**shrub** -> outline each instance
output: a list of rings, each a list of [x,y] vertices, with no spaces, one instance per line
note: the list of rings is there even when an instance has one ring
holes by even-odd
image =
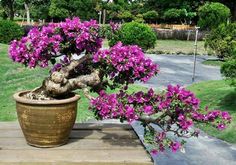
[[[132,44],[130,45],[136,45],[140,46],[143,50],[146,50],[150,48],[154,48],[155,44],[157,39],[155,34],[152,29],[152,28],[145,24],[136,22],[129,22],[131,23],[127,23],[123,24],[119,30],[115,32],[114,33],[111,38],[107,38],[109,39],[109,45],[112,46],[114,45],[119,41],[126,45]]]
[[[134,19],[134,21],[140,23],[144,23],[143,15],[141,14],[137,14]]]
[[[203,29],[205,29],[210,30],[219,26],[220,24],[225,23],[226,23],[230,16],[230,9],[224,5],[220,3],[206,3],[206,4],[200,7],[198,11],[199,18],[198,25]]]
[[[236,59],[232,59],[230,60],[229,60],[222,65],[221,68],[221,72],[223,75],[224,76],[231,81],[231,85],[236,87]]]
[[[118,16],[118,18],[124,21],[125,22],[129,22],[133,20],[134,18],[134,16],[128,11],[123,11],[125,12],[121,12]]]
[[[24,33],[22,28],[17,24],[11,21],[5,20],[0,20],[0,43],[3,43],[8,44],[11,40],[15,39],[19,39]]]
[[[230,58],[234,53],[233,53],[236,48],[236,23],[232,23],[225,25],[226,24],[222,24],[217,28],[212,30],[210,34],[208,35],[207,36],[205,42],[205,47],[208,48],[212,49],[217,55],[220,59]]]
[[[177,20],[178,22],[187,17],[187,10],[185,9],[177,9],[173,8],[171,9],[170,9],[164,12],[164,19],[168,21],[171,21],[172,22]]]
[[[150,23],[151,22],[156,22],[156,21],[158,17],[158,13],[156,11],[152,10],[153,11],[149,11],[143,14],[143,17],[145,21]]]

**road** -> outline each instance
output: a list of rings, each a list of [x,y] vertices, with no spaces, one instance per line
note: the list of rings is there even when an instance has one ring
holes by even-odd
[[[139,83],[138,84],[145,86],[154,88],[158,89],[162,89],[164,88],[169,84],[178,84],[184,86],[191,85],[192,83],[193,67],[193,63],[194,59],[193,56],[177,55],[146,55],[150,58],[157,64],[158,64],[160,68],[160,72],[159,73],[156,77],[154,77],[146,83],[145,84]],[[199,56],[197,57],[196,66],[195,82],[205,81],[210,80],[217,80],[222,79],[219,67],[203,65],[202,62],[207,59],[213,57],[203,56]]]

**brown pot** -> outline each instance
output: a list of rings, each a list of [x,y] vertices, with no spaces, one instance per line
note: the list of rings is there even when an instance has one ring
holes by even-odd
[[[28,144],[33,146],[40,147],[53,147],[60,146],[67,143],[71,130],[75,122],[77,110],[77,102],[80,96],[73,94],[73,96],[67,99],[57,100],[32,100],[21,97],[25,94],[30,91],[25,91],[14,94],[14,98],[16,101],[16,107],[18,119],[22,130]]]

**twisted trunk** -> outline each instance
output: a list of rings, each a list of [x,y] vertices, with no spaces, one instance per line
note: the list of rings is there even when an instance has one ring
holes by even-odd
[[[73,60],[69,65],[64,67],[59,71],[54,72],[47,78],[43,81],[42,85],[31,92],[27,95],[28,98],[33,99],[42,100],[53,99],[61,96],[61,97],[65,96],[72,91],[78,89],[82,89],[84,93],[87,98],[92,99],[92,96],[89,95],[89,88],[97,87],[101,82],[102,84],[102,76],[101,76],[99,71],[97,70],[92,70],[90,74],[79,75],[75,77],[74,76],[74,72],[78,66],[92,59],[88,56],[84,56],[78,60]]]

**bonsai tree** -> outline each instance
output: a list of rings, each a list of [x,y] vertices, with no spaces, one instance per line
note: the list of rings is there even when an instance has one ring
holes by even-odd
[[[122,121],[132,122],[136,120],[141,121],[145,131],[145,142],[150,145],[150,150],[154,155],[158,152],[163,152],[166,148],[170,148],[174,153],[182,147],[184,143],[181,139],[193,136],[197,136],[199,132],[193,129],[194,123],[205,123],[210,124],[220,130],[224,129],[231,120],[229,113],[217,110],[211,111],[207,110],[200,110],[199,105],[200,101],[189,91],[179,86],[174,86],[168,85],[167,90],[157,94],[153,89],[149,89],[146,93],[142,91],[134,93],[127,92],[128,86],[136,81],[145,82],[157,74],[159,70],[157,65],[151,60],[146,58],[141,48],[135,45],[129,46],[124,46],[120,41],[109,49],[101,50],[102,40],[99,35],[99,26],[94,20],[82,22],[77,17],[58,24],[50,24],[39,29],[35,28],[30,31],[27,36],[18,41],[12,41],[9,49],[9,53],[12,60],[23,64],[31,68],[38,66],[43,68],[48,66],[49,61],[54,64],[48,77],[43,82],[41,86],[33,90],[23,97],[30,99],[44,100],[51,99],[57,99],[65,97],[72,91],[78,89],[82,89],[85,95],[91,102],[91,109],[95,114],[98,119],[119,119]],[[107,94],[105,90],[107,87],[114,88],[120,88],[119,93]],[[172,131],[175,136],[180,138],[179,140],[169,138],[166,134]],[[90,91],[98,92],[99,96],[95,98],[90,95]],[[153,128],[156,125],[158,129]]]

